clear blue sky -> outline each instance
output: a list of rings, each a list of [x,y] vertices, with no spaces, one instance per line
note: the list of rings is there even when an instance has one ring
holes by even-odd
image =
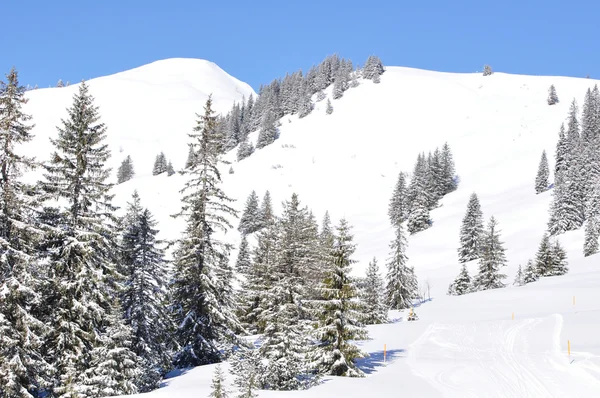
[[[408,66],[442,71],[471,72],[482,69],[483,63],[489,63],[495,71],[528,74],[600,77],[600,0],[507,0],[503,1],[465,0],[415,0],[343,1],[324,0],[282,1],[124,0],[73,1],[22,0],[2,2],[2,24],[0,68],[4,74],[14,65],[20,72],[22,83],[45,87],[55,84],[59,78],[74,82],[130,69],[156,60],[174,57],[202,58],[215,62],[227,72],[257,88],[260,84],[301,68],[305,71],[313,64],[335,52],[362,65],[369,54],[379,55],[385,65]]]

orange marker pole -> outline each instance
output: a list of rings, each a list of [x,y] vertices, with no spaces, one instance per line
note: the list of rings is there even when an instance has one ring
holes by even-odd
[[[384,364],[386,361],[386,353],[387,355],[386,348],[386,344],[384,344]]]
[[[512,320],[514,320],[514,311],[512,314]]]
[[[568,353],[569,359],[570,361],[571,347],[570,340],[568,340]]]

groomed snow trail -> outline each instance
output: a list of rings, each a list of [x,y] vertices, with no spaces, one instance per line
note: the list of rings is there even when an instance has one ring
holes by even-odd
[[[561,349],[560,341],[563,319],[559,313],[551,316],[510,321],[495,321],[471,323],[433,323],[426,330],[409,348],[407,361],[412,371],[448,397],[589,397],[596,396],[600,383],[583,368],[578,366],[575,362],[571,363],[565,348]]]

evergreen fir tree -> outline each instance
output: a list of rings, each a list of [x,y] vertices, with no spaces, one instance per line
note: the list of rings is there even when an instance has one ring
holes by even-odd
[[[240,244],[235,268],[240,274],[246,275],[249,273],[252,266],[249,247],[246,235],[242,235],[241,243]]]
[[[256,149],[259,149],[271,144],[279,137],[279,133],[276,124],[276,118],[273,112],[267,111],[263,116],[261,126],[256,144]]]
[[[262,202],[260,209],[261,228],[267,226],[275,221],[275,215],[273,211],[271,197],[269,191],[266,191],[264,196]]]
[[[406,220],[408,217],[409,210],[407,204],[406,191],[405,172],[399,172],[398,179],[389,205],[388,212],[391,224],[396,227]]]
[[[600,223],[600,180],[597,180],[590,195],[587,205],[587,210],[588,218],[586,222],[585,229],[584,254],[586,257],[597,253],[599,249]]]
[[[242,348],[235,352],[231,359],[231,372],[235,377],[234,383],[239,391],[235,398],[257,398],[258,394],[256,392],[260,385],[260,377],[262,373],[262,365],[256,349],[244,349]]]
[[[25,88],[19,84],[17,71],[13,68],[6,76],[7,82],[0,81],[0,248],[0,260],[0,393],[4,396],[12,398],[30,397],[38,395],[46,387],[52,369],[42,355],[42,346],[47,328],[37,311],[41,300],[39,291],[41,284],[36,269],[37,261],[35,253],[36,239],[42,232],[33,228],[30,216],[36,204],[31,188],[20,179],[23,172],[35,167],[34,159],[18,153],[18,149],[33,138],[30,130],[34,127],[28,123],[31,117],[22,111],[22,106],[28,102],[25,96]]]
[[[158,175],[167,172],[167,168],[168,166],[165,154],[162,152],[156,157],[153,169],[153,175]]]
[[[519,265],[517,275],[516,273],[515,279],[513,283],[513,285],[518,286],[522,286],[526,284],[525,280],[525,276],[522,270],[521,265]]]
[[[319,102],[326,98],[326,95],[324,91],[322,90],[318,90],[316,98],[317,102]]]
[[[120,184],[127,181],[131,179],[135,174],[131,157],[128,155],[124,161],[121,164],[117,172],[117,183]]]
[[[385,304],[385,291],[383,279],[380,274],[379,267],[376,258],[374,258],[369,264],[367,269],[366,276],[362,293],[362,300],[364,304],[364,311],[365,315],[364,319],[364,323],[368,325],[387,323],[388,321],[388,310]]]
[[[352,265],[355,261],[351,257],[355,250],[355,246],[352,242],[353,237],[350,232],[350,227],[344,218],[338,226],[331,258],[332,263],[329,269],[321,289],[323,300],[318,302],[320,318],[316,331],[316,335],[320,342],[316,355],[317,359],[315,365],[320,373],[337,376],[361,377],[365,375],[354,363],[355,359],[365,356],[350,340],[360,340],[367,337],[367,333],[359,320],[360,314],[357,310],[357,304],[353,299],[358,296],[358,291],[350,275]]]
[[[142,375],[142,370],[137,366],[141,359],[132,351],[131,329],[115,319],[100,340],[99,344],[90,352],[90,361],[89,366],[79,377],[81,384],[78,388],[77,396],[88,397],[103,397],[135,394],[139,392],[135,383]],[[112,313],[117,313],[116,309]]]
[[[466,264],[462,264],[461,271],[457,277],[454,281],[449,287],[448,292],[449,295],[462,295],[471,292],[471,278],[469,274],[467,269]]]
[[[482,251],[482,247],[484,234],[483,215],[477,195],[473,193],[470,198],[467,207],[467,211],[463,219],[460,232],[460,240],[461,244],[458,250],[459,256],[459,262],[463,263],[480,258]]]
[[[430,227],[432,223],[430,218],[426,190],[418,190],[415,199],[411,204],[407,226],[408,230],[411,235],[424,230]]]
[[[185,168],[187,169],[191,168],[196,160],[196,155],[194,151],[194,149],[192,145],[189,146],[188,156],[186,161]]]
[[[229,392],[226,388],[225,383],[225,377],[219,364],[215,368],[211,386],[211,392],[209,396],[211,398],[229,398]]]
[[[249,143],[248,136],[244,135],[238,146],[237,157],[238,162],[250,156],[251,156],[254,151],[254,147],[250,141]]]
[[[487,230],[485,233],[482,248],[482,253],[480,258],[478,275],[474,278],[473,285],[475,291],[501,288],[505,286],[502,280],[507,276],[500,273],[500,268],[506,265],[505,251],[503,244],[500,240],[500,231],[497,227],[498,224],[495,218],[492,216],[489,222]]]
[[[64,87],[64,83],[63,83],[62,79],[59,79],[56,86],[57,88],[61,88]]]
[[[440,162],[441,160],[441,166],[443,171],[442,175],[445,188],[444,191],[444,195],[452,192],[457,189],[457,183],[455,177],[455,165],[452,153],[448,143],[446,142],[442,148]]]
[[[539,278],[538,270],[535,264],[532,260],[528,260],[527,266],[526,267],[524,271],[523,279],[523,283],[525,284],[537,281]]]
[[[548,105],[553,105],[558,103],[559,101],[556,91],[555,86],[553,85],[551,85],[549,89],[549,92],[547,101]]]
[[[545,234],[542,239],[536,255],[536,274],[540,276],[547,276],[551,274],[554,262],[552,254],[550,242],[549,238],[547,234]]]
[[[362,73],[364,79],[368,79],[372,80],[376,76],[383,74],[384,70],[381,60],[376,56],[369,56],[363,68]]]
[[[45,166],[47,173],[43,186],[49,194],[64,201],[66,206],[59,210],[60,228],[50,228],[42,247],[47,255],[49,287],[45,305],[52,310],[48,320],[51,331],[47,337],[45,349],[56,370],[53,391],[54,396],[72,397],[85,386],[86,380],[82,379],[83,371],[89,368],[93,358],[90,351],[101,348],[113,327],[118,329],[120,320],[115,314],[115,297],[118,290],[116,283],[118,276],[115,270],[115,230],[112,215],[115,209],[111,204],[111,197],[108,193],[112,185],[106,182],[110,175],[110,169],[103,167],[111,155],[105,143],[106,127],[99,122],[100,116],[86,85],[82,82],[71,106],[67,111],[68,117],[58,129],[58,138],[50,139],[56,150],[52,155],[50,163]]]
[[[560,244],[557,239],[551,249],[551,253],[553,261],[550,271],[547,275],[552,276],[564,275],[564,274],[568,273],[568,265],[566,252]]]
[[[535,190],[537,194],[544,192],[548,189],[549,169],[548,162],[545,150],[544,150],[541,157],[535,182]]]
[[[174,175],[175,173],[175,171],[171,161],[169,161],[167,167],[167,175],[170,176]]]
[[[247,199],[244,210],[239,222],[238,230],[244,235],[250,234],[255,232],[259,230],[261,226],[261,220],[257,193],[253,190]]]
[[[488,65],[484,65],[483,77],[484,76],[489,76],[493,74],[492,68]]]
[[[330,100],[328,98],[327,103],[326,110],[326,114],[332,114],[333,110],[333,107]]]
[[[408,259],[405,253],[406,252],[407,242],[401,224],[396,230],[396,237],[390,245],[391,251],[387,266],[388,270],[387,274],[386,297],[387,305],[392,309],[399,310],[409,308],[412,304],[412,300],[417,297],[418,284],[412,268],[406,265]]]
[[[567,170],[567,153],[568,151],[565,131],[564,124],[561,124],[555,155],[555,168],[554,173],[555,187],[561,184]]]
[[[182,210],[174,217],[186,217],[187,226],[175,252],[174,269],[175,273],[172,288],[172,292],[175,322],[178,326],[177,335],[181,348],[175,358],[175,365],[182,367],[218,362],[221,358],[220,349],[235,341],[233,330],[239,329],[239,324],[229,302],[222,300],[224,292],[230,290],[231,280],[226,277],[230,274],[221,268],[226,264],[230,246],[216,239],[214,235],[217,231],[225,232],[232,227],[227,220],[226,216],[236,216],[236,212],[229,204],[233,200],[228,198],[221,188],[221,177],[218,167],[220,160],[218,137],[215,130],[216,120],[212,110],[212,99],[210,96],[204,108],[204,115],[200,116],[193,133],[189,134],[193,150],[197,157],[192,167],[184,172],[190,177],[182,192]]]
[[[145,368],[141,379],[138,384],[142,393],[157,388],[162,375],[169,370],[171,355],[169,348],[173,345],[170,336],[174,328],[165,306],[167,299],[166,295],[168,272],[163,249],[159,246],[163,243],[157,240],[158,231],[153,217],[149,210],[141,207],[138,194],[134,191],[133,200],[129,205],[123,224],[123,231],[120,244],[121,260],[121,272],[125,279],[125,284],[121,297],[125,321],[131,328],[131,348],[142,361]]]

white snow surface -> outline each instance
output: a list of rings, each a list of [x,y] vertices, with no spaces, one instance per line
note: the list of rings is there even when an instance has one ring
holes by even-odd
[[[600,255],[582,258],[583,231],[574,231],[559,237],[568,254],[570,274],[545,279],[523,287],[512,287],[455,297],[446,296],[446,289],[460,269],[457,259],[460,225],[471,192],[478,193],[486,220],[493,215],[498,219],[508,261],[506,282],[511,285],[518,267],[534,256],[547,223],[551,192],[535,195],[534,181],[542,150],[546,149],[552,167],[559,126],[565,119],[572,98],[582,104],[585,90],[598,82],[589,79],[514,75],[495,73],[491,76],[434,72],[400,67],[387,67],[379,85],[362,79],[359,87],[348,90],[341,99],[333,100],[334,114],[325,115],[326,100],[316,103],[313,113],[302,119],[288,115],[281,120],[281,139],[239,163],[235,161],[235,150],[228,155],[235,173],[228,174],[229,165],[223,167],[224,188],[240,211],[252,188],[261,197],[268,188],[277,207],[295,191],[320,219],[327,209],[335,222],[345,216],[353,226],[357,246],[355,274],[363,274],[370,259],[377,256],[383,269],[393,234],[387,215],[388,204],[399,170],[411,171],[418,154],[449,142],[460,178],[459,189],[443,198],[440,207],[432,212],[433,227],[409,238],[408,257],[421,283],[430,282],[432,299],[416,308],[420,320],[406,323],[404,313],[392,312],[392,324],[369,327],[370,340],[359,343],[371,356],[360,363],[369,375],[361,379],[327,377],[321,385],[302,392],[261,391],[259,396],[346,397],[600,397]],[[177,239],[184,221],[171,218],[180,208],[180,192],[185,176],[150,175],[155,156],[162,150],[179,170],[187,158],[187,136],[209,93],[213,93],[216,111],[224,112],[254,90],[206,60],[170,59],[88,82],[108,129],[108,142],[114,155],[108,164],[115,169],[126,155],[132,156],[137,177],[114,188],[115,202],[123,208],[135,189],[159,222],[162,238]],[[55,127],[64,116],[77,86],[30,91],[26,110],[34,116],[36,138],[27,149],[41,160],[49,158],[49,138],[56,135]],[[150,397],[208,397],[214,366],[202,366],[165,380],[165,386],[146,395]],[[546,104],[549,85],[554,84],[561,102],[551,107]],[[233,229],[224,238],[237,245],[241,236]],[[467,264],[471,275],[477,270],[476,261]],[[387,362],[383,363],[383,346],[387,346]],[[570,340],[571,356],[566,352]]]

